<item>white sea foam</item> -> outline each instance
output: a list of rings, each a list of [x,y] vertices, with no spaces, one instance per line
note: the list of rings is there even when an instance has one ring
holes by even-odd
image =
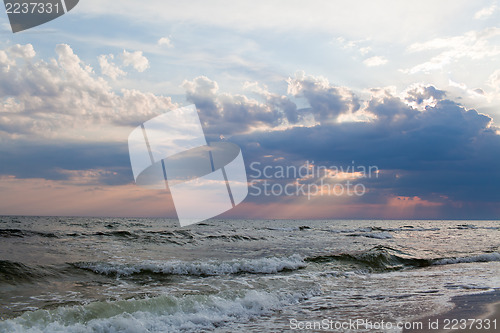
[[[417,227],[419,228],[407,229],[403,229],[406,231],[438,231],[441,229],[437,227],[431,228],[423,228]]]
[[[306,264],[301,256],[297,255],[293,255],[289,257],[276,257],[253,259],[241,259],[222,262],[222,261],[191,262],[183,261],[148,262],[133,264],[107,263],[98,262],[94,263],[80,263],[76,264],[77,267],[91,270],[97,273],[109,275],[114,274],[126,276],[143,272],[147,272],[178,275],[193,275],[197,276],[210,275],[222,275],[242,273],[267,274],[271,274],[287,270],[295,270],[305,267]]]
[[[269,230],[278,231],[298,231],[301,229],[298,226],[296,227],[270,227],[266,228]]]
[[[363,236],[371,238],[382,239],[390,239],[394,237],[388,232],[377,232],[375,233],[371,233],[363,234]]]
[[[349,229],[327,229],[323,230],[323,231],[335,233],[352,233],[359,232],[366,233],[371,232],[374,230],[370,227],[365,227],[367,228]]]
[[[467,257],[447,258],[438,260],[432,263],[435,265],[444,265],[451,264],[466,263],[483,262],[500,261],[500,253],[496,252],[492,252],[494,253],[488,253],[472,256]]]
[[[194,331],[204,331],[235,322],[245,322],[253,318],[273,312],[307,297],[303,294],[289,294],[279,295],[266,292],[250,291],[239,296],[226,297],[211,295],[191,295],[182,297],[162,296],[148,299],[111,302],[97,302],[82,306],[62,307],[52,310],[41,310],[26,313],[19,317],[0,322],[0,332],[22,333],[46,333],[121,332],[126,333]]]

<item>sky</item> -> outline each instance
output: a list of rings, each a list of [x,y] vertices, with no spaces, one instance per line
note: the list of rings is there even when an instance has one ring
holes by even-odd
[[[159,1],[111,1],[81,0],[73,10],[49,23],[13,34],[5,11],[0,14],[0,215],[140,216],[171,217],[177,216],[170,192],[145,189],[135,185],[129,158],[128,137],[133,129],[160,114],[194,103],[208,141],[229,141],[240,146],[247,170],[249,194],[243,203],[223,214],[223,218],[372,219],[498,219],[500,215],[500,30],[500,3],[496,1],[298,1]],[[280,172],[284,170],[310,170],[300,174]]]

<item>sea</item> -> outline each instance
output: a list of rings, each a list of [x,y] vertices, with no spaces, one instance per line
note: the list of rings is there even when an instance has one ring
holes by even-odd
[[[32,217],[4,216],[0,218],[0,332],[231,332],[284,332],[309,331],[354,332],[401,332],[402,327],[416,322],[419,318],[450,310],[453,296],[490,292],[500,287],[500,221],[370,220],[234,220],[214,219],[186,227],[180,227],[175,219],[148,218]]]

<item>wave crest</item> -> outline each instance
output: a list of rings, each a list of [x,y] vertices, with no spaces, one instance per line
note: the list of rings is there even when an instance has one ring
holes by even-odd
[[[305,267],[306,264],[301,256],[297,255],[293,255],[289,257],[276,257],[253,259],[242,259],[223,262],[219,261],[197,262],[176,261],[158,262],[150,262],[134,264],[103,263],[101,262],[85,262],[73,264],[75,267],[90,270],[95,273],[107,275],[129,276],[136,274],[156,274],[179,275],[210,276],[247,273],[254,274],[271,274],[279,272],[296,270]]]

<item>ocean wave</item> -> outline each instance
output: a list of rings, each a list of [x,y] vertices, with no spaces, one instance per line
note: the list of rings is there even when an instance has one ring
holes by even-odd
[[[11,284],[16,284],[38,280],[47,276],[54,273],[49,270],[42,267],[36,266],[29,266],[22,263],[6,260],[0,260],[0,283]]]
[[[110,236],[126,238],[138,238],[139,236],[129,231],[121,230],[116,231],[102,232],[102,231],[94,233],[93,235],[98,236]]]
[[[452,229],[457,229],[461,230],[468,229],[477,229],[479,228],[475,225],[471,224],[461,224],[454,227],[449,228]]]
[[[109,236],[131,238],[135,238],[144,237],[144,235],[149,235],[170,237],[179,238],[187,238],[191,239],[195,237],[187,231],[148,231],[136,230],[132,231],[122,230],[117,230],[115,231],[102,231],[96,232],[89,235],[96,236]]]
[[[414,228],[409,231],[439,231],[442,229],[437,227],[429,228],[425,228],[417,227],[419,228]],[[409,230],[404,230],[407,231]]]
[[[286,306],[309,297],[307,293],[287,294],[253,291],[249,291],[236,295],[187,295],[182,297],[168,296],[161,296],[145,299],[135,299],[111,302],[98,302],[77,306],[66,306],[51,310],[40,310],[25,313],[19,317],[0,322],[0,332],[13,332],[40,333],[44,332],[57,333],[90,332],[125,332],[129,333],[156,332],[201,332],[239,322],[246,322],[260,316],[269,314]]]
[[[194,242],[195,236],[188,231],[183,230],[161,231],[152,231],[134,230],[130,231],[126,230],[116,230],[112,231],[100,231],[89,233],[75,232],[64,234],[68,237],[78,237],[82,238],[89,237],[106,237],[115,238],[127,241],[151,242],[160,243],[169,243],[179,245],[183,245]]]
[[[384,232],[364,233],[357,233],[349,234],[346,236],[357,237],[363,237],[379,239],[392,239],[393,237],[389,232],[385,232],[384,230]]]
[[[149,262],[133,264],[127,264],[96,262],[84,262],[72,264],[77,268],[89,270],[95,273],[107,275],[128,276],[139,274],[156,274],[179,275],[210,276],[247,273],[254,274],[271,274],[286,271],[296,270],[305,267],[306,264],[301,256],[297,255],[293,255],[289,257],[276,257],[253,259],[244,259],[227,261],[223,262],[219,261],[195,262],[178,261],[156,262]]]
[[[413,232],[432,231],[438,231],[441,229],[437,227],[429,228],[418,227],[410,226],[402,226],[404,227],[394,228],[374,228],[374,230],[384,231],[393,232],[398,232],[402,231],[409,232]]]
[[[307,226],[296,226],[292,227],[269,227],[265,228],[268,230],[277,231],[288,231],[286,232],[295,231],[301,231],[311,229],[311,227]]]
[[[387,232],[410,232],[433,231],[438,231],[441,229],[436,227],[434,228],[427,228],[408,226],[404,226],[402,227],[391,228],[377,227],[367,227],[355,229],[325,229],[321,231],[324,231],[334,233],[349,233],[354,234],[358,233]]]
[[[266,240],[264,237],[253,237],[248,235],[238,234],[221,234],[197,235],[186,230],[154,231],[133,230],[129,231],[125,230],[115,230],[113,231],[99,231],[91,233],[69,233],[65,236],[72,237],[111,237],[126,240],[131,240],[143,242],[168,243],[179,245],[185,245],[189,243],[194,243],[204,241],[214,241],[214,240],[226,242]]]
[[[372,269],[376,271],[389,271],[407,268],[417,268],[435,265],[445,265],[463,263],[468,263],[487,262],[500,261],[500,253],[496,252],[482,254],[463,257],[449,258],[419,258],[399,250],[386,246],[379,245],[362,252],[356,253],[345,253],[329,255],[324,255],[305,258],[305,262],[324,263],[337,261],[360,266]]]
[[[488,286],[484,285],[468,284],[455,284],[449,283],[444,286],[447,289],[458,290],[456,289],[471,290],[491,290],[492,288]]]
[[[51,238],[57,238],[59,237],[55,234],[50,232],[32,231],[19,229],[0,229],[0,237],[9,238],[21,238],[33,236],[37,236]]]
[[[190,239],[194,239],[194,235],[190,232],[186,230],[174,230],[170,231],[148,231],[147,233],[151,235],[157,235],[170,237],[181,238]]]
[[[436,265],[444,265],[451,264],[466,263],[487,262],[500,261],[500,253],[496,252],[487,253],[476,255],[463,257],[449,258],[437,259],[431,264]]]
[[[321,230],[324,231],[334,233],[368,233],[373,231],[374,229],[371,227],[364,227],[366,228],[350,229],[325,229]]]
[[[399,250],[385,246],[376,246],[366,251],[357,253],[347,254],[346,253],[331,255],[310,257],[305,259],[306,262],[322,263],[336,261],[357,265],[366,268],[372,269],[376,271],[386,271],[399,270],[404,268],[417,267],[425,267],[431,265],[431,260],[416,258]]]
[[[204,239],[208,240],[213,239],[221,240],[226,242],[245,241],[249,241],[262,240],[266,238],[257,238],[249,236],[241,235],[210,235],[203,238]]]

